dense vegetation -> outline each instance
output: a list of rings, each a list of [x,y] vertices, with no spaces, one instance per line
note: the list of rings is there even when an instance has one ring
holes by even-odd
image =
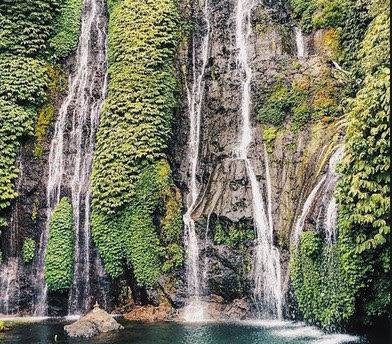
[[[386,1],[372,1],[366,8],[367,16],[363,15],[364,9],[356,12],[361,15],[349,17],[362,3],[354,1],[333,2],[316,2],[320,7],[312,8],[312,23],[317,27],[323,17],[323,26],[332,26],[341,32],[342,59],[347,59],[346,64],[354,77],[363,76],[360,82],[352,86],[353,97],[348,99],[345,111],[349,124],[345,141],[345,154],[340,170],[342,176],[337,188],[337,197],[339,204],[339,242],[331,249],[333,253],[329,260],[326,259],[326,244],[315,232],[305,232],[298,251],[293,247],[291,262],[292,281],[300,309],[306,319],[314,323],[318,323],[325,327],[332,327],[338,324],[352,322],[354,318],[368,324],[387,318],[390,300],[389,285],[390,229],[388,225],[390,209],[390,155],[390,131],[389,126],[390,104],[389,94],[390,68],[389,60],[390,52],[389,38],[390,22],[390,10]],[[362,39],[354,39],[348,33],[358,28],[357,36],[364,32]],[[298,4],[306,2],[294,1]]]
[[[71,287],[73,281],[74,265],[74,246],[75,242],[74,223],[73,212],[71,204],[68,202],[67,198],[63,198],[55,209],[51,217],[49,227],[49,235],[45,259],[45,281],[50,291],[64,292]]]
[[[156,282],[161,266],[160,254],[164,256],[164,269],[168,270],[182,261],[182,253],[178,244],[182,227],[179,194],[174,191],[168,165],[164,162],[167,143],[171,129],[171,120],[175,105],[175,93],[177,85],[174,73],[173,60],[176,52],[179,35],[179,18],[176,1],[166,0],[158,2],[150,0],[142,2],[134,0],[109,1],[109,68],[110,78],[108,94],[98,131],[92,178],[93,193],[92,224],[94,241],[98,247],[107,271],[114,278],[123,273],[125,266],[133,268],[138,285],[153,286]],[[157,224],[157,214],[164,217],[164,221]],[[161,252],[160,242],[165,248],[165,253]]]
[[[19,1],[8,0],[0,2],[0,148],[0,227],[6,227],[7,223],[3,215],[17,194],[14,189],[14,184],[19,172],[15,164],[21,141],[33,135],[33,128],[39,114],[39,123],[46,122],[46,127],[54,116],[54,109],[50,102],[53,92],[53,82],[54,68],[47,64],[49,60],[54,61],[59,57],[64,57],[74,49],[78,36],[82,0],[39,0]],[[36,134],[38,141],[42,140],[44,133],[42,124],[36,126],[40,128]],[[36,156],[42,155],[42,148],[38,142]],[[79,13],[74,9],[79,5]],[[68,48],[65,54],[64,45]]]
[[[26,263],[30,263],[33,259],[35,255],[36,244],[34,240],[31,238],[25,238],[23,242],[22,253],[22,257],[24,262]]]

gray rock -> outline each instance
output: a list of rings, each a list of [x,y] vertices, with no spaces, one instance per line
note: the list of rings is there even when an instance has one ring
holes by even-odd
[[[125,328],[120,324],[105,311],[99,308],[100,307],[95,307],[92,311],[74,323],[69,325],[65,325],[64,329],[68,336],[73,337],[79,337],[90,338],[98,334],[103,333],[115,331]]]

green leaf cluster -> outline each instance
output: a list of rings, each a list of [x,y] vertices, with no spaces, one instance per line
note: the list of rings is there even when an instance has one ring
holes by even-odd
[[[390,53],[389,39],[390,21],[390,13],[381,2],[377,2],[379,6],[374,6],[375,16],[369,26],[359,54],[365,78],[361,88],[355,97],[350,101],[347,114],[349,122],[346,138],[346,147],[341,169],[342,177],[338,185],[337,195],[340,205],[340,231],[347,234],[349,239],[355,247],[355,252],[361,256],[367,269],[365,274],[360,276],[366,285],[360,291],[360,298],[366,300],[364,313],[370,318],[375,315],[384,316],[388,315],[389,295],[385,291],[390,269],[389,264],[385,264],[390,254],[390,148],[390,63],[389,59]]]
[[[34,111],[22,107],[0,97],[0,174],[0,211],[11,205],[11,201],[18,195],[14,189],[14,182],[18,175],[19,171],[15,164],[16,159],[19,151],[19,141],[23,136],[31,134],[31,130],[33,123],[34,115]]]
[[[174,186],[170,176],[170,168],[165,160],[167,144],[171,130],[172,117],[176,104],[177,85],[173,63],[179,38],[179,16],[176,0],[151,1],[122,0],[108,2],[109,16],[109,70],[110,78],[107,97],[98,132],[92,174],[93,199],[92,204],[92,229],[94,241],[103,259],[107,271],[113,278],[121,275],[127,268],[131,269],[139,286],[154,287],[161,271],[168,272],[183,263],[183,253],[180,243],[182,228],[181,196]]]
[[[308,77],[304,76],[300,79],[295,79],[289,88],[283,80],[277,80],[269,97],[259,110],[258,115],[260,122],[267,125],[278,127],[282,125],[289,117],[291,122],[291,130],[298,131],[304,128],[308,123],[326,118],[330,119],[335,118],[341,115],[341,109],[338,104],[339,98],[337,88],[329,78],[330,77],[326,70],[323,70],[318,78],[311,82]]]
[[[116,277],[123,273],[126,266],[131,267],[137,281],[140,286],[152,287],[156,284],[160,271],[168,272],[183,263],[183,252],[180,245],[183,228],[181,206],[181,194],[175,187],[171,177],[170,167],[167,162],[162,161],[144,168],[135,186],[135,190],[131,203],[113,215],[108,215],[97,211],[92,214],[92,220],[95,225],[93,229],[93,237],[102,257],[107,271],[112,277]]]
[[[63,0],[60,14],[56,18],[53,24],[53,36],[49,42],[49,47],[53,50],[51,53],[52,59],[65,58],[75,51],[78,45],[81,21],[81,16],[83,8],[83,0]]]
[[[33,259],[35,255],[36,243],[32,238],[25,238],[23,242],[22,251],[22,257],[24,262],[26,263],[30,263]]]
[[[109,45],[110,79],[108,93],[97,136],[92,182],[94,196],[93,208],[109,213],[113,213],[124,205],[130,202],[133,189],[143,167],[157,160],[165,157],[165,151],[170,134],[172,115],[176,104],[175,95],[177,88],[173,64],[178,38],[178,27],[179,17],[174,0],[166,0],[158,2],[149,0],[144,2],[127,0],[112,4],[109,25]]]
[[[353,98],[347,100],[346,113],[348,127],[345,139],[345,151],[340,169],[341,177],[337,187],[336,194],[339,205],[338,242],[333,248],[327,250],[325,244],[317,238],[317,233],[305,232],[299,249],[293,248],[290,265],[291,277],[300,310],[308,321],[330,328],[340,324],[359,320],[363,323],[370,324],[386,320],[389,316],[390,295],[388,291],[390,286],[389,274],[390,240],[389,216],[390,212],[390,129],[389,125],[390,107],[390,45],[389,41],[390,19],[389,5],[383,1],[373,1],[353,19],[354,27],[366,28],[365,34],[361,33],[351,47],[352,51],[349,63],[355,69],[354,74],[363,76],[363,80],[357,84],[358,91]],[[356,6],[362,6],[364,2],[359,1]],[[344,36],[348,39],[353,36]]]
[[[253,229],[248,227],[242,223],[233,223],[228,226],[224,226],[222,223],[218,222],[215,226],[214,231],[214,243],[218,245],[223,244],[231,248],[243,249],[246,243],[254,240],[255,238]]]
[[[75,238],[74,225],[73,210],[71,205],[66,198],[63,198],[55,209],[51,217],[49,227],[49,235],[45,258],[45,281],[49,290],[51,291],[64,292],[70,288],[73,282],[74,266],[74,252]]]
[[[52,22],[59,10],[62,0],[6,0],[0,2],[0,53],[5,52],[23,56],[36,56],[45,49],[52,30]]]
[[[359,285],[358,275],[362,273],[361,265],[361,261],[356,254],[352,252],[352,246],[348,246],[343,236],[337,245],[330,247],[324,242],[316,232],[309,231],[303,233],[298,250],[294,245],[291,250],[290,267],[290,275],[298,305],[305,320],[310,323],[315,324],[330,330],[336,330],[336,328],[346,323],[354,313],[355,309],[355,298]],[[349,260],[347,255],[349,251],[351,255]]]

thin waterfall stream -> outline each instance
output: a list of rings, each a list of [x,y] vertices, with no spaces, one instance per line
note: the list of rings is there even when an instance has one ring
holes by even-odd
[[[209,16],[209,0],[205,0],[203,8],[203,13],[206,26],[206,32],[202,40],[201,53],[201,67],[198,72],[198,63],[196,55],[195,40],[193,40],[193,83],[191,88],[187,87],[189,115],[190,121],[189,155],[190,167],[190,192],[188,198],[188,208],[183,218],[185,226],[185,235],[186,257],[188,297],[188,302],[185,311],[185,321],[203,321],[205,317],[203,305],[201,301],[201,286],[199,272],[199,242],[197,234],[195,221],[193,220],[192,215],[196,207],[200,191],[197,179],[197,175],[199,163],[201,124],[202,108],[205,89],[205,74],[208,61],[208,57],[211,28]]]
[[[330,158],[327,171],[320,179],[307,198],[303,206],[302,211],[297,221],[291,237],[291,243],[299,244],[298,243],[301,237],[306,219],[319,193],[322,188],[333,190],[338,180],[338,175],[336,171],[336,166],[343,156],[344,147],[339,147]],[[337,215],[336,202],[333,194],[327,207],[326,222],[326,227],[327,241],[333,240],[334,236],[336,239],[336,229]]]
[[[241,108],[242,122],[242,134],[240,144],[235,153],[236,158],[244,161],[251,188],[255,231],[256,231],[256,246],[255,258],[253,262],[253,276],[255,285],[254,290],[254,298],[261,316],[272,315],[278,318],[282,318],[282,306],[283,302],[281,276],[280,253],[273,243],[273,227],[271,211],[271,188],[269,175],[268,158],[266,154],[265,157],[267,180],[267,199],[269,203],[267,211],[253,165],[248,156],[249,151],[249,147],[253,139],[251,123],[250,124],[252,102],[251,101],[251,90],[252,70],[250,65],[247,46],[249,37],[252,33],[251,14],[258,1],[250,0],[238,0],[236,8],[236,43],[238,51],[238,71],[241,76],[242,90]]]
[[[75,225],[75,254],[74,281],[69,294],[68,309],[68,314],[79,314],[85,312],[92,304],[90,285],[91,267],[93,263],[91,256],[90,213],[90,203],[91,193],[89,180],[91,172],[95,137],[99,122],[99,116],[102,109],[107,87],[107,78],[106,33],[107,29],[106,6],[106,0],[85,0],[78,48],[76,55],[76,71],[68,77],[69,87],[67,96],[62,103],[56,123],[49,155],[49,168],[47,188],[47,224],[41,235],[37,262],[36,291],[36,297],[34,309],[34,316],[46,315],[47,309],[47,298],[48,292],[44,277],[46,247],[48,239],[50,217],[63,195],[71,194]],[[71,120],[71,131],[67,126]],[[66,141],[69,152],[65,148]]]

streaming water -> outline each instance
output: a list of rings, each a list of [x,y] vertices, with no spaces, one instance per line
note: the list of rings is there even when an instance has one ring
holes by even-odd
[[[297,52],[297,56],[300,58],[305,57],[305,48],[304,39],[302,31],[298,26],[296,29],[295,27],[296,40]]]
[[[106,49],[106,0],[84,0],[84,8],[82,16],[81,31],[76,57],[76,71],[68,77],[69,87],[67,96],[61,106],[57,120],[49,154],[49,170],[47,188],[47,224],[41,235],[37,262],[36,295],[34,314],[39,317],[47,313],[47,288],[44,278],[44,265],[50,218],[61,197],[70,193],[74,213],[76,241],[75,250],[74,282],[69,295],[69,313],[82,313],[91,306],[90,284],[91,266],[90,211],[90,185],[89,181],[91,170],[95,136],[99,121],[99,117],[106,91],[107,80]]]
[[[283,300],[282,293],[280,256],[278,249],[273,245],[273,233],[271,185],[267,152],[265,151],[265,160],[266,170],[268,207],[266,212],[265,205],[256,174],[251,161],[248,157],[249,147],[253,139],[250,120],[251,112],[251,89],[252,71],[248,59],[248,51],[247,46],[249,37],[252,33],[251,14],[258,2],[254,0],[238,0],[236,8],[236,42],[238,53],[238,71],[241,76],[241,96],[242,133],[240,143],[235,153],[236,158],[244,161],[251,188],[253,208],[253,213],[256,235],[256,252],[253,264],[253,271],[255,286],[254,291],[254,295],[256,303],[262,316],[266,316],[270,315],[280,318],[282,317],[282,304]]]
[[[188,302],[186,306],[184,316],[186,321],[203,321],[205,316],[202,302],[201,301],[201,286],[199,272],[199,241],[196,229],[196,224],[192,217],[192,214],[196,207],[200,191],[197,179],[197,174],[199,163],[200,139],[201,121],[203,100],[205,91],[205,74],[208,61],[209,45],[211,29],[210,18],[209,0],[204,0],[203,13],[206,26],[205,34],[202,40],[200,56],[201,62],[201,68],[199,66],[195,44],[195,38],[193,41],[193,83],[191,88],[187,87],[189,115],[190,121],[189,158],[190,164],[190,191],[187,202],[188,208],[184,216],[185,232],[186,260],[188,297]]]
[[[336,166],[342,156],[344,148],[343,147],[339,147],[330,159],[327,171],[320,179],[307,198],[304,204],[301,214],[296,223],[291,239],[291,243],[298,243],[303,231],[304,224],[311,209],[315,202],[322,188],[326,192],[328,191],[333,194],[333,190],[338,179],[338,175],[336,171]],[[331,241],[335,238],[336,240],[336,231],[337,211],[335,198],[332,196],[327,207],[326,224],[327,242]]]

